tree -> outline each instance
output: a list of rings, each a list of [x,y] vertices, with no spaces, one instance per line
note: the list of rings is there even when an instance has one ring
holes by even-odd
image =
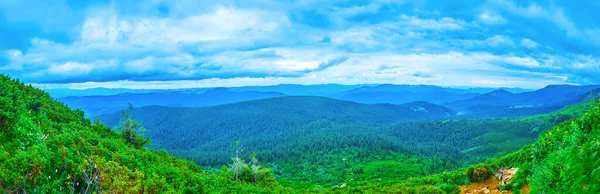
[[[133,110],[133,105],[129,104],[128,112],[122,110],[122,117],[117,128],[121,133],[122,138],[125,139],[128,144],[132,145],[136,148],[140,148],[149,143],[151,140],[142,136],[143,132],[144,133],[148,131],[143,127],[141,123],[135,121],[133,114],[132,116]]]
[[[232,170],[234,173],[234,177],[237,182],[238,182],[240,173],[244,166],[245,165],[243,161],[239,156],[240,153],[243,152],[243,147],[239,145],[239,141],[235,140],[237,141],[234,141],[235,149],[235,156],[236,157],[232,158],[233,163],[231,165]]]
[[[253,153],[251,156],[250,164],[251,166],[251,171],[253,175],[254,180],[254,184],[256,185],[260,174],[259,169],[260,171],[260,166],[258,164],[258,160],[256,156],[256,153]]]

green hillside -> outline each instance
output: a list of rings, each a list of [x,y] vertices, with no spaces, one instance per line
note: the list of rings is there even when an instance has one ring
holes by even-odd
[[[319,97],[283,97],[203,108],[174,108],[153,106],[134,109],[133,113],[149,130],[147,136],[153,140],[151,147],[158,150],[163,149],[176,156],[186,158],[210,169],[218,170],[229,158],[234,149],[231,142],[238,139],[246,149],[245,156],[253,152],[271,167],[276,176],[283,185],[295,188],[328,188],[345,184],[350,187],[363,185],[370,182],[391,183],[401,180],[455,169],[513,152],[535,141],[540,133],[563,121],[573,118],[589,107],[590,103],[576,105],[550,114],[518,118],[458,119],[430,120],[431,115],[445,116],[450,110],[432,104],[419,102],[402,105],[368,105]],[[101,117],[110,126],[115,125],[121,116],[114,114]],[[409,120],[421,117],[426,120]]]
[[[83,117],[83,112],[79,110],[71,110],[62,104],[55,101],[43,91],[22,84],[2,75],[0,81],[0,192],[16,193],[88,193],[106,191],[118,193],[244,193],[287,192],[270,178],[266,177],[256,185],[232,180],[230,176],[205,172],[192,162],[175,158],[165,153],[143,148],[136,148],[125,140],[121,135],[98,122],[93,123]]]
[[[352,193],[356,192],[369,193],[460,193],[459,187],[465,185],[482,180],[495,175],[499,169],[514,167],[519,169],[516,176],[509,184],[500,188],[504,190],[510,190],[515,193],[527,192],[534,193],[600,193],[600,187],[600,134],[600,104],[592,107],[589,111],[578,118],[564,122],[545,132],[535,142],[507,155],[493,159],[487,162],[478,164],[452,171],[440,173],[435,175],[402,180],[392,184],[372,182],[362,186],[354,187],[334,188],[321,192],[330,193]]]

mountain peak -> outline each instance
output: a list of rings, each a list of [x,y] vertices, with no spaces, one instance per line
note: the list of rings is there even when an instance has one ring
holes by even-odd
[[[487,95],[498,96],[509,96],[514,94],[506,90],[502,89],[497,89],[499,90],[495,90],[491,92],[486,93]]]

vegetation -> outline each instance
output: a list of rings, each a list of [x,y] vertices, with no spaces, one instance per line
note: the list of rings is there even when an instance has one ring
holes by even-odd
[[[600,154],[600,105],[596,105],[580,118],[563,122],[552,129],[543,133],[537,141],[513,153],[479,164],[456,170],[423,177],[409,179],[390,184],[369,183],[365,185],[351,188],[335,188],[324,192],[337,192],[348,193],[360,191],[366,193],[456,193],[460,191],[459,186],[468,184],[472,182],[479,182],[494,174],[500,169],[506,167],[519,167],[515,178],[503,189],[511,190],[516,193],[520,193],[523,188],[529,188],[531,193],[600,193],[600,174],[598,170],[600,166],[600,160],[597,159]]]
[[[411,121],[406,118],[427,114],[445,115],[446,111],[423,103],[413,103],[404,106],[384,105],[368,105],[317,97],[285,97],[203,108],[173,108],[152,106],[134,109],[133,113],[151,130],[146,135],[154,141],[150,148],[163,149],[176,156],[190,159],[210,171],[217,172],[223,164],[228,163],[235,146],[229,143],[239,139],[249,152],[242,154],[241,158],[250,158],[250,153],[255,152],[272,171],[281,184],[298,189],[339,187],[345,183],[347,187],[363,185],[369,182],[392,183],[399,180],[452,170],[513,152],[535,141],[540,133],[563,121],[576,117],[592,104],[587,103],[548,114],[521,118],[488,118],[429,120]],[[116,124],[117,114],[100,117],[109,124]],[[416,106],[425,108],[428,112],[414,111]]]
[[[5,76],[0,76],[0,192],[63,193],[67,192],[88,193],[107,191],[118,193],[244,193],[289,192],[273,181],[264,181],[257,185],[250,183],[234,181],[223,175],[205,172],[192,162],[174,158],[163,151],[159,152],[142,147],[146,141],[134,134],[129,134],[128,130],[135,132],[139,127],[132,117],[125,117],[124,131],[121,135],[97,121],[93,123],[86,119],[82,111],[70,109],[58,102],[42,91],[22,84]],[[128,139],[133,136],[134,142]]]
[[[600,153],[600,108],[594,100],[547,114],[520,118],[441,120],[428,120],[436,117],[423,116],[421,120],[405,120],[398,112],[419,116],[426,111],[444,113],[445,109],[418,102],[405,106],[383,105],[367,105],[321,98],[282,98],[253,102],[198,109],[151,107],[128,110],[115,119],[116,130],[107,127],[97,120],[93,123],[85,119],[83,111],[69,109],[40,90],[22,84],[5,76],[0,76],[0,191],[10,193],[18,192],[49,193],[96,193],[108,191],[118,193],[341,193],[459,193],[460,186],[475,182],[482,182],[502,168],[518,167],[517,177],[503,188],[517,192],[526,187],[535,193],[600,193],[599,157]],[[172,157],[165,151],[150,150],[161,147],[175,155],[191,159],[198,164],[207,166],[208,173],[192,162]],[[138,118],[150,129],[146,134]],[[549,131],[553,123],[561,123]]]

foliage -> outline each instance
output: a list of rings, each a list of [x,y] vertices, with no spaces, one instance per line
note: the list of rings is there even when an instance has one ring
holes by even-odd
[[[83,117],[83,112],[79,110],[72,110],[58,102],[42,91],[0,75],[0,192],[37,193],[64,193],[68,192],[81,193],[105,192],[116,193],[280,193],[290,192],[273,182],[266,182],[260,186],[231,180],[218,174],[205,172],[191,162],[175,158],[164,152],[155,151],[135,145],[131,146],[117,133],[98,122],[92,123]],[[136,126],[133,122],[129,127]]]
[[[148,131],[143,127],[141,123],[135,121],[134,117],[131,113],[133,110],[133,105],[129,104],[128,112],[122,110],[122,118],[117,127],[117,131],[120,131],[122,138],[126,140],[126,142],[136,148],[140,148],[147,144],[148,144],[152,141],[148,138],[145,138],[142,134]]]
[[[399,180],[452,170],[480,162],[515,151],[535,141],[539,134],[558,123],[576,116],[570,111],[560,111],[543,116],[516,118],[457,119],[429,120],[427,116],[414,117],[425,120],[413,121],[410,116],[425,114],[445,115],[447,111],[439,110],[422,103],[411,103],[420,107],[428,107],[429,112],[405,113],[413,110],[393,105],[368,105],[317,97],[285,97],[210,107],[190,108],[159,107],[155,106],[134,109],[132,113],[150,129],[146,136],[153,140],[151,148],[159,150],[164,149],[176,156],[189,159],[209,170],[216,171],[224,164],[231,162],[230,155],[237,148],[229,142],[236,140],[243,141],[246,149],[259,155],[264,165],[272,169],[275,177],[284,185],[299,189],[333,187],[346,183],[348,187],[363,185],[369,182],[390,183]],[[101,117],[109,125],[117,124],[118,114]],[[249,153],[242,153],[240,158],[250,158]]]
[[[519,167],[515,178],[507,185],[501,188],[507,190],[511,190],[515,193],[521,193],[523,188],[530,188],[532,193],[600,193],[600,162],[598,158],[600,154],[600,104],[594,107],[580,118],[564,122],[558,125],[553,129],[543,133],[537,141],[515,152],[488,161],[483,163],[456,170],[428,176],[407,179],[387,184],[380,184],[373,181],[361,186],[350,188],[334,188],[323,192],[337,192],[350,193],[357,191],[368,193],[456,193],[458,186],[481,181],[503,167]],[[590,103],[584,103],[587,107]]]

